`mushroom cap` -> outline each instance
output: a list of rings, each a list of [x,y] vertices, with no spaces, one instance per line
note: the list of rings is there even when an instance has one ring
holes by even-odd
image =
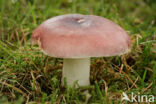
[[[31,38],[31,43],[35,43],[39,41],[41,49],[42,49],[44,53],[48,55],[53,57],[66,58],[79,58],[94,57],[111,56],[120,55],[125,53],[129,50],[131,46],[130,39],[128,35],[120,26],[109,20],[105,18],[93,15],[70,14],[69,14],[65,15],[57,16],[56,17],[49,19],[44,22],[36,29],[34,31]]]

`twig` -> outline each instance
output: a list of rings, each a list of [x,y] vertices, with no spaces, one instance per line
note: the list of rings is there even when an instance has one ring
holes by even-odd
[[[142,94],[143,93],[153,85],[153,82],[152,82],[148,85],[150,86],[148,86],[142,90]]]
[[[125,72],[121,71],[122,75],[123,73],[131,83],[134,84],[135,87],[138,88],[137,86],[129,77]],[[120,68],[113,64],[111,64],[117,68],[116,70],[119,71],[122,70]],[[119,70],[117,70],[117,69],[118,69]]]
[[[132,85],[131,88],[127,89],[130,90],[132,87],[133,89],[134,84],[138,81],[139,78],[137,76],[137,78]]]
[[[24,96],[27,96],[27,94],[26,94],[21,90],[19,88],[15,87],[12,85],[5,82],[0,82],[0,84],[5,85],[12,88],[13,89],[20,93]]]

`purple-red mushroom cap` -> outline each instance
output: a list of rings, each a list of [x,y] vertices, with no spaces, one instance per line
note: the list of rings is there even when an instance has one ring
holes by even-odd
[[[105,18],[93,15],[70,14],[66,15],[57,16],[55,17],[47,20],[40,25],[39,26],[33,33],[31,39],[31,43],[35,43],[36,44],[38,40],[40,45],[40,46],[44,53],[48,55],[53,57],[64,58],[78,58],[97,57],[112,56],[119,55],[123,54],[129,51],[131,47],[130,37],[128,35],[120,26],[109,20]]]

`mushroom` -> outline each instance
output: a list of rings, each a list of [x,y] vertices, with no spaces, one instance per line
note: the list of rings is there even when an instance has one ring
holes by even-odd
[[[90,57],[98,57],[111,56],[120,55],[125,53],[129,51],[131,47],[131,44],[130,39],[127,33],[119,26],[113,22],[105,18],[93,15],[70,14],[66,15],[63,15],[54,17],[45,21],[36,29],[34,31],[31,38],[31,43],[37,44],[37,40],[38,41],[41,48],[44,53],[49,56],[59,58],[63,58],[63,65],[62,84],[64,84],[63,78],[64,79],[65,77],[67,84],[67,85],[72,86],[76,80],[80,86],[85,86],[90,85],[90,79],[89,81],[90,73]]]

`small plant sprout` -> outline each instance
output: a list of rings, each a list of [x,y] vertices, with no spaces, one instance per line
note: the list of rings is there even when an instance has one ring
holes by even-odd
[[[44,22],[36,29],[34,31],[31,38],[31,43],[37,43],[38,40],[41,48],[44,53],[49,56],[59,58],[63,58],[62,84],[64,84],[63,78],[64,79],[65,77],[67,84],[67,85],[72,86],[76,80],[80,86],[85,86],[90,85],[90,79],[89,81],[90,73],[90,57],[98,57],[111,56],[120,55],[125,53],[129,51],[131,47],[131,44],[130,39],[127,33],[119,26],[113,22],[105,18],[93,15],[70,14],[66,15],[56,16],[56,17],[49,19]]]

